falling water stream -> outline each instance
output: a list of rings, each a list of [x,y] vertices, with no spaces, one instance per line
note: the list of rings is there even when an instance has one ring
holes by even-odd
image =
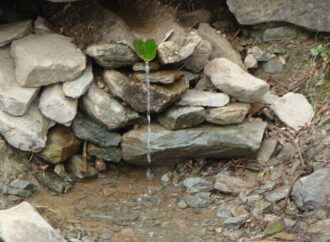
[[[147,96],[146,100],[147,108],[147,115],[146,113],[147,119],[147,156],[148,166],[146,174],[146,177],[148,181],[147,190],[147,194],[145,195],[151,195],[152,191],[151,186],[152,173],[151,168],[151,149],[150,145],[151,139],[151,117],[150,112],[151,108],[150,95],[150,79],[149,75],[150,71],[149,63],[147,62],[146,61],[144,66],[145,76],[145,80],[147,84]]]

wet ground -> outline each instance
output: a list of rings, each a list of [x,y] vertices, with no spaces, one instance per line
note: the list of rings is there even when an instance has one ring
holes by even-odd
[[[179,208],[178,203],[182,197],[182,188],[174,185],[162,186],[159,177],[152,180],[149,185],[145,175],[145,170],[134,167],[127,167],[123,170],[117,171],[113,170],[100,175],[98,179],[76,183],[69,193],[61,195],[42,189],[27,201],[35,205],[41,213],[54,227],[59,228],[69,241],[161,241],[167,242],[198,241],[222,241],[219,232],[221,233],[220,220],[216,218],[216,205],[205,208]],[[147,187],[151,185],[153,193],[151,196],[145,196]]]

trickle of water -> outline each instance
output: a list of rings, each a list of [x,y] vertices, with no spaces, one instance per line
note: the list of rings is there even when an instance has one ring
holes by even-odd
[[[145,76],[145,80],[147,84],[147,96],[146,100],[147,106],[147,123],[148,121],[147,128],[147,159],[149,167],[148,168],[146,175],[146,177],[148,181],[147,194],[151,195],[150,194],[152,193],[151,189],[151,185],[150,183],[153,175],[150,167],[152,161],[151,160],[151,149],[150,145],[151,139],[151,117],[150,113],[151,107],[151,103],[150,98],[151,100],[150,93],[150,79],[149,75],[150,71],[149,63],[147,62],[146,61],[144,66]]]

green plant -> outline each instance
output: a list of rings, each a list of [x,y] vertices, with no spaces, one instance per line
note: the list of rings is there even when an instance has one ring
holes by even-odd
[[[312,48],[311,47],[311,52],[312,56],[316,58],[316,57],[320,56],[323,60],[326,63],[330,63],[330,51],[328,47],[327,49],[327,45],[320,44],[316,46]]]
[[[134,49],[137,54],[140,58],[146,62],[152,61],[156,56],[157,52],[157,46],[154,40],[150,40],[150,39],[148,40],[134,40],[133,43]]]

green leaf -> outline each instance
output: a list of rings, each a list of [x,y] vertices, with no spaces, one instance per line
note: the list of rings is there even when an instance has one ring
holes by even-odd
[[[265,231],[265,234],[270,235],[272,235],[283,231],[284,229],[285,231],[286,226],[285,222],[283,218],[279,218],[277,219],[268,225]]]
[[[134,40],[133,43],[134,49],[138,56],[143,60],[147,62],[151,61],[152,60],[156,57],[157,51],[157,46],[154,40]]]
[[[311,53],[313,57],[314,55],[314,57],[318,55],[320,52],[317,47],[316,45],[315,47],[311,48]]]

